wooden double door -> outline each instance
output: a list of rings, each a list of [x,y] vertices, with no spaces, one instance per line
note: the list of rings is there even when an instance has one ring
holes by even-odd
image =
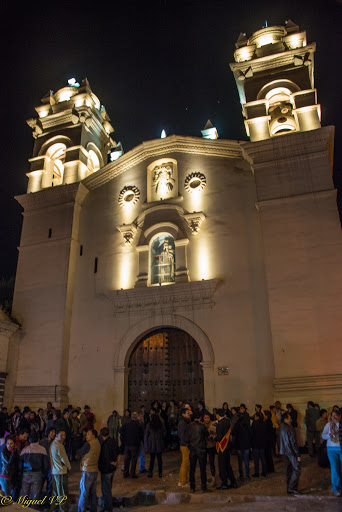
[[[154,331],[143,338],[134,349],[129,360],[128,397],[128,406],[131,412],[138,410],[141,405],[149,406],[155,399],[160,402],[172,399],[177,401],[182,400],[186,403],[196,404],[198,400],[204,399],[203,370],[200,364],[202,360],[202,353],[196,341],[186,332],[171,327]]]

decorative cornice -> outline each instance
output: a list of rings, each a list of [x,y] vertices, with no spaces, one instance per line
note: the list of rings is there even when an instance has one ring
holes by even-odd
[[[194,137],[189,137],[172,135],[164,139],[157,139],[144,142],[121,157],[117,160],[108,164],[95,173],[89,176],[83,180],[84,185],[90,189],[98,188],[112,179],[145,160],[151,157],[155,158],[161,156],[171,153],[180,153],[195,154],[203,156],[207,156],[227,158],[237,158],[241,157],[241,147],[237,141],[223,140],[211,140]]]
[[[301,394],[305,395],[316,392],[329,392],[336,391],[340,392],[342,388],[342,374],[335,374],[331,375],[320,375],[282,378],[274,379],[273,384],[275,393],[284,393],[297,395]]]
[[[210,309],[214,307],[213,295],[222,281],[218,279],[197,281],[177,284],[172,284],[165,286],[156,286],[123,290],[117,290],[109,292],[106,296],[112,303],[114,316],[128,316],[133,313],[135,315],[149,315],[153,314],[157,311],[172,313],[176,312],[181,313],[187,310],[193,310]]]
[[[49,207],[60,205],[65,205],[65,203],[76,202],[81,205],[89,191],[82,183],[78,182],[72,184],[62,185],[57,187],[53,187],[36,192],[15,196],[16,199],[26,211],[37,211]]]
[[[19,325],[9,323],[0,321],[0,335],[10,338],[20,327]]]
[[[316,48],[316,43],[312,43],[304,47],[286,51],[279,53],[253,59],[241,62],[235,62],[230,64],[230,69],[234,72],[238,70],[245,71],[250,67],[252,67],[254,73],[261,71],[284,66],[289,65],[293,65],[295,55],[296,56],[303,56],[307,53],[311,52],[315,52]]]
[[[241,143],[242,150],[244,158],[255,168],[258,165],[270,162],[278,161],[282,159],[288,160],[289,158],[293,159],[303,156],[308,157],[315,157],[317,153],[327,150],[330,151],[333,143],[334,126],[328,126],[326,127],[304,132],[296,132],[255,142],[245,142]]]
[[[68,396],[69,388],[66,386],[46,386],[43,385],[39,386],[16,386],[14,390],[14,402],[23,404],[32,403],[45,403],[48,401],[60,403],[68,403]]]

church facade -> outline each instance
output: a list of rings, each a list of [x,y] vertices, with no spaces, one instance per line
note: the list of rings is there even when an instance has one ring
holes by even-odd
[[[321,127],[313,73],[315,44],[307,44],[306,34],[290,21],[284,26],[262,28],[248,39],[242,33],[238,39],[232,68],[238,88],[249,142],[218,139],[216,129],[208,122],[200,137],[172,136],[146,142],[126,153],[110,137],[113,130],[107,113],[85,79],[80,85],[72,81],[67,86],[43,98],[35,119],[28,120],[35,140],[27,193],[16,198],[25,209],[12,314],[21,326],[3,335],[6,354],[1,362],[5,383],[4,404],[40,406],[50,401],[57,406],[89,404],[103,420],[115,408],[121,413],[125,407],[135,408],[156,399],[204,400],[209,407],[246,402],[252,409],[257,401],[268,407],[276,399],[304,410],[307,399],[326,405],[339,401],[342,383],[340,337],[342,318],[339,310],[342,270],[339,260],[342,253],[341,231],[332,176],[334,127]]]

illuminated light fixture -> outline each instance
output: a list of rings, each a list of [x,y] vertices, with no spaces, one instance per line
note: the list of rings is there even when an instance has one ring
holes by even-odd
[[[218,134],[217,130],[212,124],[209,118],[203,130],[201,130],[202,136],[202,137],[206,139],[215,140],[218,138]]]
[[[49,111],[47,110],[41,110],[39,113],[39,117],[42,118],[46,117],[47,115],[48,117]]]
[[[76,80],[75,78],[70,78],[72,79],[68,79],[68,85],[72,87],[80,87],[80,85]]]
[[[165,130],[163,129],[161,133],[161,138],[163,138],[161,139],[166,138],[167,135],[166,134]]]
[[[260,36],[258,39],[258,46],[261,47],[266,45],[271,44],[274,42],[273,37],[271,34],[267,34]]]
[[[123,149],[121,143],[122,142],[119,142],[116,147],[112,149],[109,155],[109,160],[112,162],[116,160],[123,155]]]
[[[139,189],[135,186],[125,186],[121,191],[119,195],[118,202],[121,207],[133,206],[137,203],[140,197],[140,193]]]
[[[203,173],[197,172],[193,172],[187,176],[184,182],[185,190],[189,193],[199,192],[203,190],[206,185],[206,177]]]
[[[62,91],[59,97],[59,102],[69,101],[72,95],[71,91],[67,90],[63,91]]]

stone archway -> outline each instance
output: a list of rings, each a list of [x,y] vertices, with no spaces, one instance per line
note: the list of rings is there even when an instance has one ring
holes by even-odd
[[[214,365],[214,353],[210,342],[208,338],[198,325],[186,318],[179,315],[173,314],[164,315],[160,314],[144,318],[129,328],[122,337],[117,347],[114,357],[113,365],[114,377],[114,401],[116,409],[122,411],[128,406],[128,389],[129,363],[130,357],[134,349],[140,340],[150,333],[159,329],[166,328],[175,328],[186,332],[195,340],[199,347],[202,354],[202,360],[200,363],[203,369],[204,395],[204,400],[209,407],[215,406]]]

